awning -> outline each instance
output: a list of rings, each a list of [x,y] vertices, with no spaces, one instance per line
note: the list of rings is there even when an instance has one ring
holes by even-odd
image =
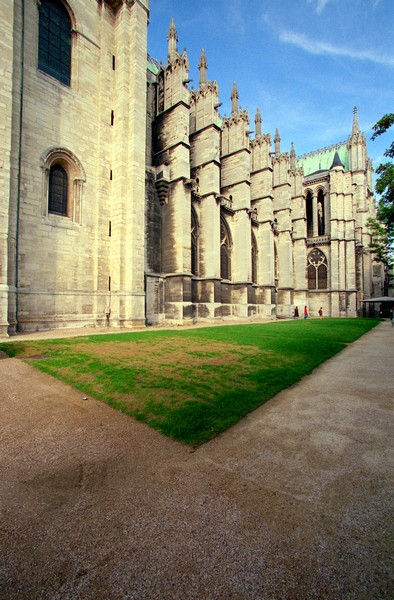
[[[389,302],[394,304],[394,297],[390,297],[384,296],[385,297],[374,298],[363,300],[360,302],[376,303],[380,303]]]

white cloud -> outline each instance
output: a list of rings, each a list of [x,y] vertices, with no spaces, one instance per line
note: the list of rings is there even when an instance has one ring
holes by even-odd
[[[326,5],[328,4],[329,0],[307,0],[309,4],[311,4],[315,5],[315,10],[318,15],[320,15],[323,11]]]
[[[232,29],[233,33],[235,32],[242,36],[246,33],[246,23],[244,5],[237,0],[232,0],[227,2],[226,9],[225,13],[228,26]],[[223,17],[221,20],[222,27],[223,25]]]
[[[344,47],[326,42],[318,41],[308,38],[304,35],[299,33],[286,30],[283,30],[279,35],[280,41],[294,45],[314,55],[334,55],[361,60],[365,60],[384,65],[394,67],[394,57],[390,55],[386,55],[367,50],[360,50]]]

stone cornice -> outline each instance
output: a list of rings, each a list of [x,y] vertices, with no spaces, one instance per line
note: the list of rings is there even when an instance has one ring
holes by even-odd
[[[192,138],[193,138],[204,132],[209,129],[212,128],[216,129],[219,134],[221,131],[221,129],[219,125],[213,122],[196,130],[190,133],[189,137]]]
[[[216,81],[208,81],[205,83],[200,85],[197,90],[191,90],[190,102],[193,103],[200,97],[205,97],[209,94],[213,94],[218,95],[219,91],[218,85]]]
[[[246,152],[250,154],[251,153],[250,149],[246,147],[243,147],[233,151],[226,154],[222,154],[221,156],[221,160],[223,160],[232,156],[238,154],[242,152]]]
[[[140,6],[149,13],[149,9],[144,0],[97,0],[98,4],[105,4],[109,6],[114,12],[116,12],[122,4],[126,4],[126,6],[133,6],[136,4],[140,5]]]
[[[160,112],[156,115],[155,120],[161,119],[167,114],[171,111],[178,107],[182,105],[182,106],[188,110],[189,110],[189,105],[183,100],[179,100],[179,101],[172,105],[168,107],[164,110]]]
[[[241,184],[245,184],[249,186],[251,186],[251,184],[250,180],[246,179],[243,179],[236,181],[224,186],[221,186],[221,190],[228,190],[236,186]]]
[[[249,124],[249,116],[248,111],[246,108],[245,110],[241,110],[234,114],[229,117],[230,118],[224,117],[223,120],[223,124],[222,126],[224,130],[224,128],[228,128],[232,126],[241,122],[245,122]]]
[[[271,147],[271,138],[270,134],[263,134],[255,138],[250,140],[250,146],[253,148],[259,146],[263,146],[261,145],[268,143]]]

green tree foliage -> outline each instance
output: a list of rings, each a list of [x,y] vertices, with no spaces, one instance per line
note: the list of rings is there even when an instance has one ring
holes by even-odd
[[[394,233],[394,164],[392,161],[380,164],[376,170],[378,176],[375,188],[377,193],[381,196],[379,200],[377,218],[386,225],[388,232]],[[390,113],[383,116],[373,127],[374,133],[371,138],[373,140],[380,135],[386,132],[394,123],[394,113]],[[394,158],[394,142],[392,142],[389,148],[385,151],[384,156],[390,158]]]
[[[377,220],[373,219],[368,220],[372,237],[372,241],[370,247],[376,258],[388,267],[392,266],[393,258],[394,236],[394,164],[392,161],[380,164],[376,170],[378,176],[375,187],[376,191],[380,196],[377,208]],[[394,123],[394,113],[388,113],[381,118],[373,127],[374,133],[371,138],[373,140],[387,131]],[[389,147],[383,155],[389,158],[394,158],[394,142]]]

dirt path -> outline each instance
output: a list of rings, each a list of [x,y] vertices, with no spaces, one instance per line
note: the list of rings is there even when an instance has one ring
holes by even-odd
[[[0,360],[0,451],[1,547],[0,592],[1,599],[204,599],[393,598],[394,588],[390,573],[390,530],[393,520],[389,481],[392,472],[394,331],[386,321],[342,352],[297,385],[279,395],[224,434],[194,452],[92,399],[82,400],[79,393],[16,359]]]

